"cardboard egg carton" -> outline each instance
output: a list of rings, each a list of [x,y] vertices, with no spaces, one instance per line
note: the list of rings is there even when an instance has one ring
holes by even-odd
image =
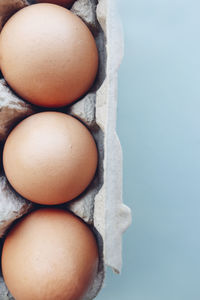
[[[63,208],[69,209],[86,222],[91,225],[96,235],[99,247],[100,259],[99,271],[94,283],[84,300],[90,300],[94,298],[102,286],[104,275],[105,265],[109,266],[117,272],[120,272],[122,263],[122,234],[131,223],[131,213],[129,208],[122,203],[122,153],[120,143],[116,132],[117,94],[117,78],[118,70],[123,54],[123,41],[121,28],[119,19],[118,19],[114,0],[77,0],[71,8],[72,12],[81,17],[92,32],[95,38],[99,52],[100,63],[97,78],[93,86],[84,97],[75,103],[59,110],[74,116],[82,121],[90,130],[97,144],[99,155],[99,165],[94,179],[86,191],[73,201],[60,206]],[[3,78],[0,81],[0,142],[3,149],[3,144],[10,131],[19,121],[32,114],[44,110],[29,104],[15,95]],[[0,236],[3,237],[7,229],[14,221],[33,209],[35,205],[19,196],[12,188],[7,181],[2,170],[0,177]],[[10,16],[18,10],[26,6],[34,3],[34,1],[18,0],[0,0],[0,30]],[[4,300],[13,299],[6,287],[2,277],[0,277],[0,300]]]

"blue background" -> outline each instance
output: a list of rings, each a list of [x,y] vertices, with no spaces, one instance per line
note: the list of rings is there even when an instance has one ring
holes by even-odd
[[[123,22],[125,38],[125,57],[120,69],[119,82],[118,129],[124,155],[124,202],[131,207],[133,212],[133,224],[124,236],[123,259],[124,263],[122,274],[118,276],[109,271],[104,288],[96,299],[101,300],[200,300],[200,294],[200,0],[118,0],[119,11]]]

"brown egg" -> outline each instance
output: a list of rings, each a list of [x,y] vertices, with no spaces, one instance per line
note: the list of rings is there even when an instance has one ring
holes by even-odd
[[[92,232],[81,220],[67,211],[55,209],[40,209],[28,215],[16,224],[12,230],[8,233],[3,247],[2,258],[2,271],[5,282],[9,290],[16,300],[78,300],[82,299],[96,276],[98,267],[98,250],[96,241]]]
[[[65,7],[69,7],[76,1],[74,0],[36,0],[37,3],[50,3],[60,5]]]
[[[17,192],[27,199],[37,203],[51,205],[63,203],[73,199],[85,190],[93,178],[97,165],[97,150],[96,145],[92,136],[86,127],[78,120],[66,114],[57,112],[43,112],[30,116],[17,125],[7,138],[3,152],[3,164],[6,175],[10,183]]]
[[[40,106],[51,107],[57,107],[69,104],[81,97],[92,85],[96,75],[98,66],[98,54],[95,41],[90,31],[81,19],[65,8],[52,4],[42,3],[29,6],[19,11],[11,17],[5,25],[0,35],[0,64],[2,72],[7,82],[18,95],[32,103]]]

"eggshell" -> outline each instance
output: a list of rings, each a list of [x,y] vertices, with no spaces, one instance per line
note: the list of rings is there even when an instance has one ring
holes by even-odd
[[[17,223],[9,233],[4,243],[2,255],[2,269],[4,279],[8,288],[16,300],[78,300],[82,299],[95,278],[98,267],[98,254],[97,243],[91,230],[78,218],[66,211],[55,209],[40,209],[30,214]]]
[[[7,138],[3,152],[3,164],[6,175],[10,183],[17,192],[27,199],[37,203],[50,205],[63,203],[73,199],[85,190],[93,178],[96,170],[98,157],[96,145],[92,136],[86,127],[78,120],[66,114],[57,112],[43,112],[30,116],[17,125]]]
[[[36,0],[37,3],[50,3],[60,5],[65,7],[69,7],[76,1],[74,0]]]
[[[54,4],[40,3],[22,9],[12,16],[5,25],[0,35],[0,64],[2,72],[7,82],[18,95],[32,103],[40,106],[51,107],[57,107],[67,105],[73,102],[86,93],[93,83],[98,69],[98,53],[95,41],[90,31],[81,19],[65,8]]]

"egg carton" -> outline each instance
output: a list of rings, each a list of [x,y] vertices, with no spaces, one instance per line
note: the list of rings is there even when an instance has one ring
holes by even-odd
[[[122,234],[131,223],[131,213],[129,208],[122,203],[122,153],[120,143],[116,131],[117,97],[117,78],[118,70],[123,54],[123,37],[120,22],[117,16],[116,3],[112,0],[77,0],[72,7],[71,11],[80,17],[86,24],[94,35],[98,49],[100,62],[97,78],[93,86],[83,98],[71,105],[58,110],[69,114],[81,120],[89,129],[95,139],[98,147],[99,157],[99,162],[97,171],[94,179],[88,188],[75,200],[60,206],[65,209],[69,209],[91,226],[96,235],[99,247],[100,259],[99,270],[95,281],[84,300],[91,300],[96,296],[102,286],[105,273],[105,266],[109,266],[117,273],[121,272],[122,260]],[[1,75],[0,84],[0,149],[3,150],[3,145],[9,133],[15,125],[29,115],[46,110],[32,105],[21,99],[8,87]],[[33,209],[36,205],[24,199],[15,192],[8,182],[2,169],[0,176],[0,235],[2,244],[6,231],[14,221]],[[0,31],[7,20],[18,10],[28,5],[34,4],[34,1],[18,0],[0,0]],[[6,287],[2,277],[0,277],[0,300],[4,300],[13,299]]]

